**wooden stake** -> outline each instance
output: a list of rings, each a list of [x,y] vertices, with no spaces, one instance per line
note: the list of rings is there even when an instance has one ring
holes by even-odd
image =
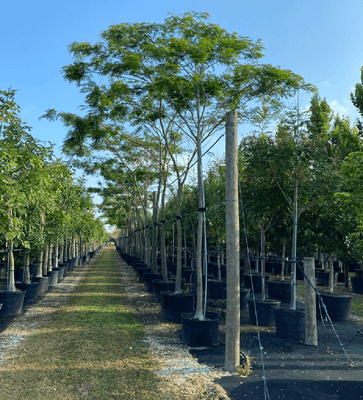
[[[318,344],[317,326],[316,309],[316,294],[314,289],[315,285],[315,261],[314,257],[305,257],[304,260],[305,285],[305,344],[308,345],[317,346]]]
[[[240,363],[240,275],[239,244],[239,222],[238,199],[238,157],[237,134],[237,112],[229,112],[226,116],[226,242],[227,264],[227,299],[226,322],[225,366],[226,371],[234,372]]]

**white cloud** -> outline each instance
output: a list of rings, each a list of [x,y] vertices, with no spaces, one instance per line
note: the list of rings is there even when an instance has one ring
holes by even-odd
[[[346,116],[348,113],[349,112],[348,107],[341,105],[337,100],[333,100],[330,104],[330,106],[334,111],[342,116]]]

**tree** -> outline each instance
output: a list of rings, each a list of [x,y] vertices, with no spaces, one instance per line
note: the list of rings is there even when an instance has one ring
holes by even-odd
[[[86,108],[95,116],[89,125],[79,118],[71,118],[67,121],[74,128],[70,136],[80,147],[90,130],[100,132],[131,114],[136,106],[142,114],[144,104],[152,105],[154,111],[165,119],[172,120],[178,132],[186,139],[191,150],[196,152],[198,159],[199,214],[197,248],[198,284],[198,294],[202,292],[201,271],[202,235],[205,204],[203,191],[202,144],[222,126],[226,111],[239,110],[243,117],[247,116],[249,102],[263,97],[272,102],[290,95],[298,88],[309,88],[300,76],[272,66],[259,64],[263,48],[260,42],[228,32],[217,25],[206,22],[208,15],[204,13],[186,13],[180,16],[170,15],[162,24],[150,23],[121,24],[112,26],[101,34],[101,41],[93,45],[89,43],[73,43],[69,48],[76,61],[63,69],[65,79],[75,83],[86,93]],[[203,319],[202,295],[198,295],[196,318]],[[99,78],[108,79],[106,84],[98,85]]]
[[[9,272],[8,291],[15,291],[14,264],[14,257],[13,252],[14,246],[22,245],[28,249],[29,247],[27,226],[31,218],[29,212],[33,209],[44,186],[50,180],[44,168],[47,159],[50,155],[49,148],[40,145],[38,141],[30,134],[30,128],[21,119],[19,115],[20,109],[14,100],[15,94],[14,90],[0,91],[0,146],[1,150],[0,159],[0,231],[4,236],[7,243],[9,262]]]
[[[353,93],[352,92],[350,96],[353,104],[356,108],[362,118],[363,116],[363,67],[361,67],[361,83],[357,83],[355,86],[355,89]],[[357,125],[358,131],[361,137],[363,134],[363,126],[362,121],[358,119],[357,121]]]

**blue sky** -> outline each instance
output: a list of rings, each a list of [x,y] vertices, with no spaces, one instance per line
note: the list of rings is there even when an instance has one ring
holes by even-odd
[[[353,120],[358,116],[350,101],[350,93],[360,80],[360,69],[363,64],[363,0],[303,0],[238,0],[156,0],[152,2],[148,0],[101,0],[64,0],[60,1],[28,0],[3,1],[1,9],[0,38],[0,89],[4,90],[10,87],[18,90],[16,100],[22,109],[22,119],[33,127],[32,134],[39,139],[53,141],[56,145],[56,154],[60,155],[59,148],[67,132],[61,123],[53,123],[39,119],[46,109],[54,108],[60,111],[77,112],[77,107],[83,102],[83,97],[75,86],[64,81],[60,69],[72,61],[66,47],[75,41],[97,42],[100,33],[111,25],[123,22],[162,22],[169,12],[179,14],[188,11],[201,11],[210,13],[210,22],[216,23],[229,31],[233,31],[256,40],[261,39],[265,48],[263,62],[289,69],[303,76],[306,81],[317,86],[321,97],[325,97],[333,108],[342,115],[348,115]],[[301,97],[302,106],[309,104],[309,97]]]

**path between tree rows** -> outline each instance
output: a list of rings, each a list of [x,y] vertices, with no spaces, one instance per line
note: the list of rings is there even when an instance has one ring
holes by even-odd
[[[30,306],[7,326],[0,326],[0,400],[39,399],[73,400],[80,399],[133,399],[188,400],[197,399],[216,400],[229,399],[227,393],[214,381],[230,375],[221,369],[209,367],[200,363],[191,355],[186,346],[181,346],[178,334],[179,324],[160,321],[160,307],[138,282],[135,272],[121,260],[113,245],[108,245],[89,263],[79,266],[50,292],[34,305]]]
[[[331,327],[319,322],[319,347],[306,346],[298,340],[288,340],[276,337],[274,326],[260,327],[260,335],[248,322],[248,312],[241,313],[241,347],[250,357],[252,368],[248,378],[229,374],[222,370],[223,362],[223,345],[206,350],[190,349],[180,344],[180,325],[160,320],[160,306],[138,281],[135,271],[121,260],[113,245],[108,245],[89,263],[79,266],[50,292],[6,327],[0,325],[0,400],[41,400],[45,399],[66,400],[90,399],[135,400],[151,399],[160,400],[241,400],[246,398],[256,400],[267,399],[262,377],[265,373],[270,399],[341,400],[363,399],[361,372],[363,367],[363,338],[355,333],[362,328],[361,322],[350,321],[334,325],[354,366],[350,366]],[[222,343],[225,333],[225,309],[217,304],[208,304],[221,314],[220,339]],[[263,347],[264,367],[261,362],[259,336]]]

